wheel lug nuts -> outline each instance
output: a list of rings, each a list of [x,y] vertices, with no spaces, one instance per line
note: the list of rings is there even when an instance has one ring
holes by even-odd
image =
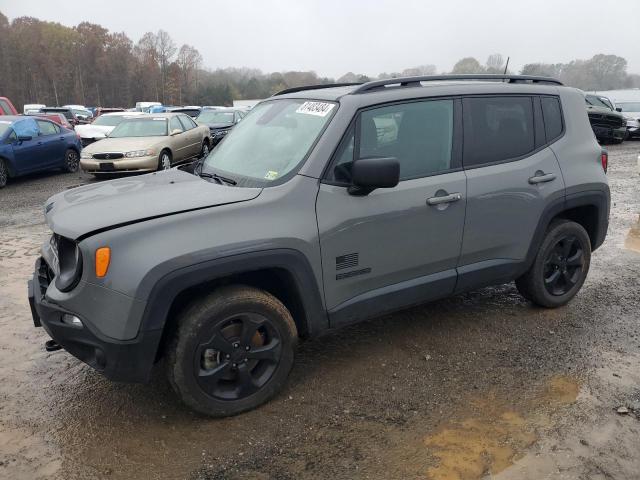
[[[226,354],[226,358],[229,359],[230,358],[230,354]]]
[[[249,351],[250,347],[249,346],[245,346],[245,350],[248,351]]]
[[[246,364],[248,362],[248,358],[245,358],[244,361]]]
[[[237,363],[233,363],[232,366],[232,367],[236,368],[237,367]]]
[[[238,348],[239,346],[239,342],[238,344],[237,342],[233,344],[234,349],[235,348]]]

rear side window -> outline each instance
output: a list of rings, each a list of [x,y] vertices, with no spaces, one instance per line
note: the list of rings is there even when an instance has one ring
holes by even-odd
[[[467,98],[463,100],[464,122],[464,167],[471,167],[484,164],[501,162],[520,157],[534,150],[535,146],[534,120],[532,99],[528,97],[487,97]]]
[[[175,116],[170,118],[170,131],[178,130],[182,131],[186,130],[182,124],[177,116]]]
[[[562,114],[559,99],[556,97],[542,97],[541,102],[545,128],[546,140],[548,144],[562,135],[563,129],[563,125]]]
[[[37,122],[40,131],[40,135],[45,136],[50,135],[54,135],[58,133],[59,133],[57,126],[50,122],[38,120]]]
[[[185,115],[180,115],[179,118],[184,127],[184,131],[190,130],[196,127],[197,126],[190,117],[189,117]]]

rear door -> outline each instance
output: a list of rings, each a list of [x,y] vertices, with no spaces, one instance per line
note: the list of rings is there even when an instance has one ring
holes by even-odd
[[[540,98],[536,96],[485,96],[463,98],[464,122],[464,150],[463,163],[467,178],[467,204],[463,243],[458,271],[459,277],[457,289],[461,290],[512,279],[525,260],[540,218],[548,203],[564,198],[564,183],[558,162],[546,139]]]
[[[456,278],[455,269],[461,247],[465,208],[466,186],[465,175],[461,168],[461,132],[460,102],[454,99],[438,99],[388,105],[363,110],[357,117],[347,136],[343,140],[319,190],[316,207],[322,259],[325,295],[332,326],[353,322],[363,318],[450,294],[454,289]],[[351,166],[358,158],[395,157],[399,160],[401,181],[395,188],[376,190],[366,196],[353,196],[348,193]]]
[[[37,120],[39,132],[39,140],[42,142],[41,149],[42,160],[41,165],[46,166],[59,166],[63,163],[67,143],[58,126],[53,122],[45,120]]]

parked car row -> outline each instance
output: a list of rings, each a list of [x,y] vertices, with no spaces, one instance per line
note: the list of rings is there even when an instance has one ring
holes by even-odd
[[[597,92],[584,94],[587,107],[589,119],[596,137],[600,142],[619,143],[625,140],[640,137],[640,89],[630,89],[605,92]]]

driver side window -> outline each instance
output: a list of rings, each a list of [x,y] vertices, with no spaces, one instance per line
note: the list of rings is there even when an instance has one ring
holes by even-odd
[[[180,130],[181,132],[185,130],[184,129],[182,125],[177,116],[173,116],[175,117],[171,117],[170,124],[170,132],[172,132],[175,130]]]

